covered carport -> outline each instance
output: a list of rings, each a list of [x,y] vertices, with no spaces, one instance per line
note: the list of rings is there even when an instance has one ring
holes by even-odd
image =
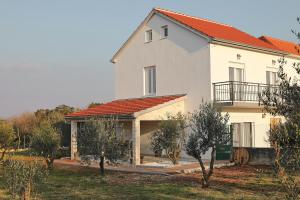
[[[75,159],[78,154],[77,149],[77,133],[78,123],[83,122],[92,118],[116,117],[122,124],[125,133],[125,137],[132,141],[133,166],[140,165],[140,160],[141,154],[151,154],[150,141],[151,133],[156,130],[160,120],[166,120],[168,114],[174,115],[179,112],[184,113],[185,109],[185,103],[186,95],[168,95],[170,96],[147,97],[143,98],[121,99],[99,105],[94,107],[70,114],[65,117],[71,124],[71,160]]]

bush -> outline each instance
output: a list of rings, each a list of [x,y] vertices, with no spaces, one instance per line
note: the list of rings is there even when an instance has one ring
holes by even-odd
[[[160,122],[158,130],[152,135],[151,140],[151,145],[153,150],[156,155],[162,153],[162,151],[165,151],[168,157],[174,165],[177,164],[180,157],[180,154],[185,143],[186,133],[185,134],[186,123],[185,118],[186,117],[179,113],[175,116],[168,116],[167,119]]]
[[[31,139],[31,146],[37,155],[42,156],[45,160],[49,169],[52,169],[54,160],[56,158],[57,154],[60,144],[60,135],[58,134],[56,129],[52,127],[50,123],[46,121],[42,122],[41,122],[39,126],[34,129],[32,138]]]
[[[35,190],[35,186],[43,181],[48,174],[46,167],[36,160],[30,161],[24,161],[11,159],[7,159],[4,164],[4,172],[5,186],[9,192],[12,199],[22,199],[26,200],[30,198]]]
[[[4,158],[4,156],[7,150],[13,146],[14,139],[15,139],[13,127],[8,123],[0,120],[0,155],[0,162],[2,162]]]
[[[78,130],[78,148],[81,158],[83,162],[89,164],[92,159],[96,160],[100,159],[99,165],[101,174],[104,174],[104,158],[112,163],[116,163],[122,159],[127,159],[129,152],[130,147],[129,142],[125,140],[122,134],[122,129],[120,125],[116,119],[112,118],[105,119],[92,119],[84,123]]]

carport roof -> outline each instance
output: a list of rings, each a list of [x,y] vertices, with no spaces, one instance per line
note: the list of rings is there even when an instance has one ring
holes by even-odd
[[[124,117],[128,118],[132,117],[133,119],[133,114],[156,106],[164,104],[171,101],[179,98],[185,96],[184,94],[180,94],[178,95],[172,95],[164,96],[150,97],[138,98],[124,99],[116,100],[106,103],[90,108],[76,112],[70,114],[65,116],[66,119],[76,119],[94,117],[101,117],[116,116],[121,118]]]

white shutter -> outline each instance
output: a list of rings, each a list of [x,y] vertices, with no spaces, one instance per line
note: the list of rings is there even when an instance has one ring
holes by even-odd
[[[229,81],[234,81],[234,68],[233,67],[229,67]]]
[[[266,84],[270,84],[270,71],[266,71]]]
[[[155,94],[156,94],[156,69],[154,66],[152,70],[153,71],[152,74],[152,93]]]
[[[252,137],[252,147],[255,147],[255,123],[253,122],[250,124],[252,125],[251,129]]]

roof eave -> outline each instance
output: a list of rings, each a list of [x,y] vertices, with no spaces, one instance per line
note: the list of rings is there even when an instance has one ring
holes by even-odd
[[[123,114],[117,115],[119,114],[115,114],[113,115],[94,115],[78,116],[65,116],[65,120],[68,121],[82,121],[91,119],[95,118],[93,119],[107,119],[113,117],[114,117],[119,120],[130,120],[134,119],[134,116],[131,114]]]
[[[110,60],[111,63],[115,64],[117,62],[117,58],[118,56],[125,47],[132,39],[137,33],[149,20],[157,11],[154,9],[152,9],[152,10],[147,16],[140,24],[135,30],[129,37],[122,45],[113,56]]]
[[[225,46],[236,47],[249,50],[260,52],[269,53],[271,54],[283,56],[288,55],[288,53],[280,50],[273,50],[268,48],[264,48],[255,46],[249,45],[242,43],[235,42],[221,39],[216,38],[212,38],[211,43],[214,44],[224,45]]]
[[[147,109],[136,112],[133,115],[133,117],[136,118],[147,113],[157,110],[166,106],[168,106],[178,102],[181,101],[185,100],[187,97],[187,95],[185,94],[181,94],[183,95],[179,97],[170,101],[157,105]]]

